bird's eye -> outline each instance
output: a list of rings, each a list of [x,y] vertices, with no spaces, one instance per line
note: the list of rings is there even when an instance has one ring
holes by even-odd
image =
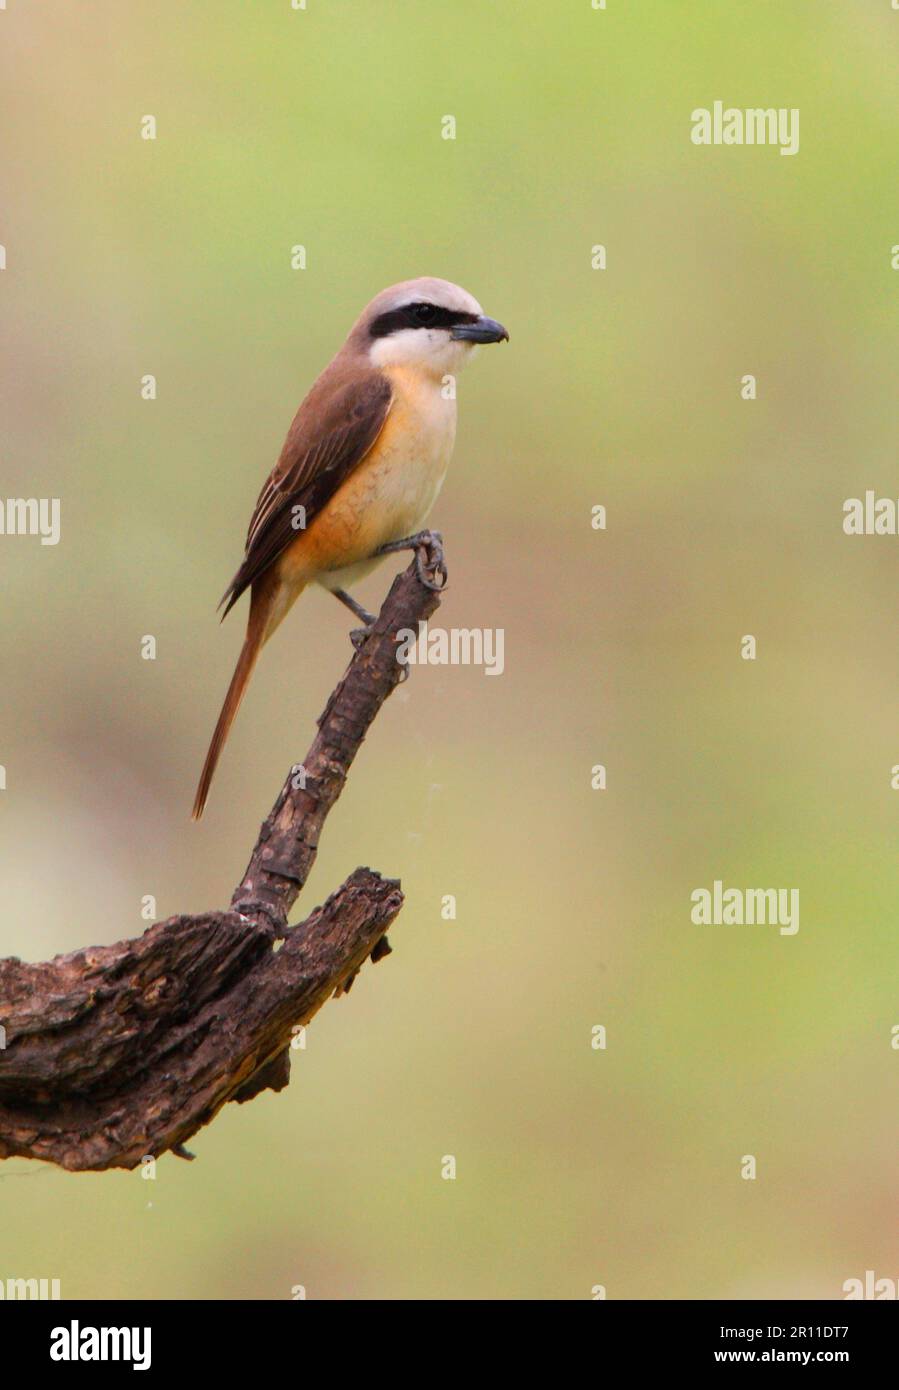
[[[437,315],[437,311],[436,306],[426,303],[421,303],[414,306],[414,314],[416,319],[420,324],[427,325],[433,323]]]

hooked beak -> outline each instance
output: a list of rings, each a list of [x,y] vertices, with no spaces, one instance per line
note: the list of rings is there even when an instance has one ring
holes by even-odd
[[[466,341],[480,344],[500,342],[509,340],[509,334],[503,325],[491,318],[482,315],[475,322],[466,324],[458,324],[451,331],[451,339]]]

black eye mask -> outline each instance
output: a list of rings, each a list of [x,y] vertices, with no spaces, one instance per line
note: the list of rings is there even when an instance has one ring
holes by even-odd
[[[378,316],[373,322],[370,329],[371,337],[378,338],[387,336],[394,332],[409,329],[452,329],[477,323],[479,315],[453,310],[425,302],[414,302],[386,312]]]

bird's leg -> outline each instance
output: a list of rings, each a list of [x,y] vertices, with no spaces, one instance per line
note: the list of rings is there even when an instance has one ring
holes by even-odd
[[[371,614],[348,593],[341,589],[335,589],[331,591],[335,597],[353,612],[355,616],[361,620],[368,628],[377,620]]]
[[[405,549],[414,549],[416,557],[416,570],[419,581],[426,587],[435,591],[441,591],[446,585],[448,576],[443,553],[442,534],[427,530],[383,545],[375,552],[380,555]]]
[[[351,630],[350,639],[354,647],[358,651],[368,637],[377,618],[372,615],[348,593],[340,588],[330,591],[364,623],[364,628]]]

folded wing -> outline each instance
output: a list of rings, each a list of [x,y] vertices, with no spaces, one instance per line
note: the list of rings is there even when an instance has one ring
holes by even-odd
[[[299,408],[276,465],[260,493],[248,530],[244,559],[219,605],[225,604],[224,618],[241,595],[305,529],[371,450],[381,432],[393,401],[389,380],[377,369],[360,370],[357,362],[350,371],[337,359],[323,374]]]

